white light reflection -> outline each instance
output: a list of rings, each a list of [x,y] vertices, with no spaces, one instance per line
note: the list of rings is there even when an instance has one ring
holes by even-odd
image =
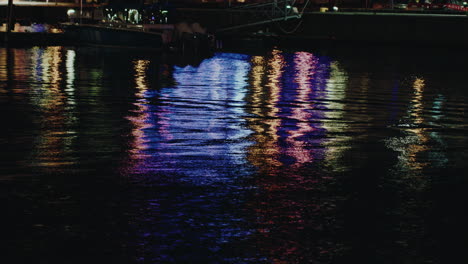
[[[72,49],[68,49],[65,56],[66,78],[65,92],[66,108],[66,115],[67,113],[66,123],[68,127],[68,132],[66,132],[70,135],[64,138],[64,143],[67,149],[71,149],[73,142],[77,137],[77,133],[75,129],[74,130],[75,125],[78,121],[76,117],[76,112],[75,89],[75,84],[74,82],[76,78],[75,68],[76,52]]]
[[[66,53],[66,64],[65,62],[66,70],[66,83],[65,92],[67,95],[67,103],[70,105],[75,105],[75,86],[74,82],[76,77],[75,70],[75,62],[76,54],[75,50],[69,49]]]
[[[169,117],[174,137],[182,142],[190,142],[199,146],[184,150],[184,155],[196,155],[202,157],[208,156],[214,159],[222,158],[223,162],[235,164],[245,164],[244,151],[247,143],[244,139],[251,133],[242,126],[243,121],[241,117],[244,113],[245,97],[247,82],[247,75],[250,69],[248,61],[249,56],[244,55],[224,53],[203,61],[197,68],[193,67],[176,68],[174,72],[174,78],[179,85],[176,89],[162,95],[164,99],[175,103],[174,114]],[[218,165],[212,166],[206,164],[205,168],[199,167],[189,174],[219,176]]]
[[[326,99],[328,111],[325,112],[325,118],[323,122],[323,126],[328,132],[329,135],[337,135],[335,136],[329,136],[326,145],[326,161],[330,164],[336,164],[332,167],[336,169],[342,168],[338,164],[341,163],[341,159],[345,151],[351,148],[346,142],[352,139],[350,136],[345,136],[345,132],[348,128],[347,124],[344,120],[344,111],[347,86],[349,77],[346,71],[341,66],[339,62],[333,61],[330,65],[330,77],[326,85],[327,88]]]

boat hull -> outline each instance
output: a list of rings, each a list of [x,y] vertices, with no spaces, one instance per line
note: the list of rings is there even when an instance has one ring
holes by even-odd
[[[123,47],[132,48],[138,48],[161,49],[164,47],[162,33],[156,32],[149,32],[138,29],[133,29],[124,27],[96,25],[66,24],[62,27],[64,27],[66,38],[77,44]]]

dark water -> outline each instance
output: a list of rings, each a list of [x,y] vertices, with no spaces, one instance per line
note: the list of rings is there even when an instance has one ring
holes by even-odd
[[[376,47],[343,47],[290,50],[274,49],[257,54],[219,53],[208,59],[190,62],[127,51],[64,47],[35,47],[23,49],[0,49],[0,159],[1,243],[3,263],[385,263],[467,263],[468,227],[467,209],[468,107],[468,53],[453,50]]]

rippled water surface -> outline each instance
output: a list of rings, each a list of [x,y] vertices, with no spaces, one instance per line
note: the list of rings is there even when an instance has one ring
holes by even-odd
[[[420,50],[392,47],[343,47],[290,50],[276,48],[257,54],[219,53],[205,60],[191,61],[126,51],[67,47],[33,47],[22,49],[0,48],[0,201],[2,207],[1,244],[9,263],[399,263],[464,263],[468,242],[466,208],[467,204],[468,116],[468,53],[434,49]]]

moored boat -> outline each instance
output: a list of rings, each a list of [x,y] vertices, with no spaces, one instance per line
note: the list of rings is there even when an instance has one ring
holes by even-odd
[[[85,24],[65,23],[63,26],[66,37],[78,44],[108,46],[134,48],[164,49],[162,33],[156,32],[147,32],[139,28],[123,27],[119,27],[114,25],[96,24]]]
[[[174,51],[185,53],[204,53],[212,49],[214,45],[214,37],[204,28],[199,24],[194,22],[190,23],[184,21],[176,22],[170,15],[171,10],[163,7],[155,6],[145,6],[103,6],[87,14],[83,17],[79,18],[70,15],[70,22],[64,23],[62,25],[67,38],[77,44],[120,47],[133,48],[139,48]]]

